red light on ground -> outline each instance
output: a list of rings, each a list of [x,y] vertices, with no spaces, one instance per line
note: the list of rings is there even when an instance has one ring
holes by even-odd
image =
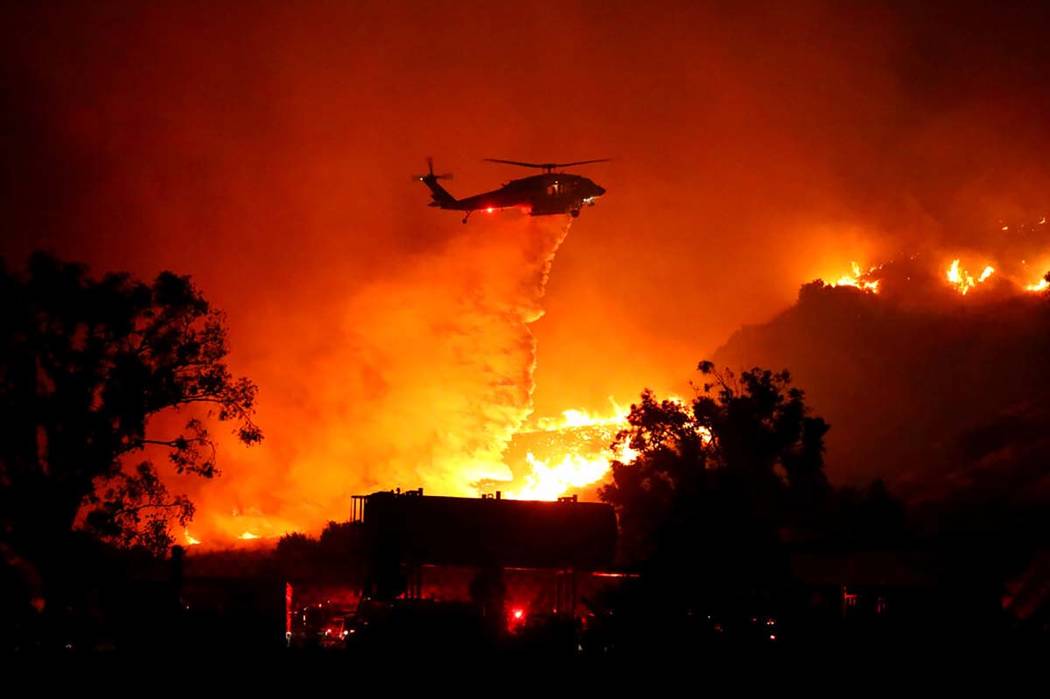
[[[526,609],[522,607],[513,607],[508,612],[506,621],[508,630],[512,633],[516,632],[525,625],[527,614]]]

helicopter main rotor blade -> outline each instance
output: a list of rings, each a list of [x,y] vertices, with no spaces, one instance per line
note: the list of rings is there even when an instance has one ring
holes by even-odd
[[[555,167],[565,167],[595,163],[608,162],[612,160],[611,158],[603,158],[601,159],[596,159],[555,164]]]
[[[553,163],[533,163],[508,160],[487,158],[483,161],[489,162],[507,164],[525,167],[544,169],[557,165]]]
[[[592,163],[605,162],[612,160],[607,158],[568,162],[566,163],[534,163],[509,160],[485,158],[486,162],[500,163],[546,170],[549,172],[557,168],[588,164]]]

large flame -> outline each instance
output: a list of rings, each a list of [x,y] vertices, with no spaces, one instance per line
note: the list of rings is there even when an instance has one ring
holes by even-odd
[[[851,266],[852,274],[844,274],[835,281],[828,284],[833,287],[840,286],[849,286],[873,293],[878,293],[879,289],[880,281],[876,276],[879,269],[879,266],[871,266],[865,272],[857,262],[850,262]]]
[[[575,490],[592,486],[604,480],[609,472],[613,460],[629,463],[638,456],[627,444],[617,443],[615,449],[611,448],[618,432],[628,426],[627,418],[628,410],[613,402],[613,412],[604,415],[573,409],[565,410],[559,419],[544,418],[537,420],[532,427],[519,433],[511,443],[507,458],[516,476],[515,480],[503,486],[508,497],[518,499],[553,500]]]
[[[946,279],[960,294],[965,295],[978,285],[983,283],[989,279],[995,271],[995,267],[987,263],[976,278],[969,272],[960,266],[960,258],[955,258],[951,262],[945,273]]]

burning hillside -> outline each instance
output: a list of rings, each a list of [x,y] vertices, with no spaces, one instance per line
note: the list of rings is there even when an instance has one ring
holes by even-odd
[[[972,291],[996,288],[1007,293],[1018,290],[1037,293],[1050,289],[1050,272],[1032,281],[1033,274],[1029,264],[1023,260],[1014,266],[1011,274],[996,273],[998,268],[987,262],[973,272],[962,264],[961,258],[954,258],[944,266],[942,281],[960,295],[965,296]],[[937,275],[922,267],[918,256],[911,256],[904,265],[892,262],[863,269],[857,262],[851,262],[851,272],[829,282],[819,281],[829,287],[850,287],[872,293],[879,293],[883,278],[896,276],[898,284],[893,288],[894,293],[915,295],[915,286],[925,285],[927,294],[933,287],[933,298],[942,297],[944,289],[936,289],[931,283]],[[898,283],[902,281],[910,283],[906,285]]]
[[[741,328],[714,356],[724,365],[789,367],[798,384],[805,388],[815,411],[832,424],[827,443],[829,476],[840,482],[859,482],[882,477],[914,497],[932,497],[978,485],[1008,498],[1050,496],[1044,454],[1050,420],[1045,398],[1050,382],[1050,300],[1025,264],[1006,265],[980,259],[975,265],[953,257],[938,265],[921,255],[863,270],[858,267],[848,281],[827,284],[819,280],[803,286],[796,304],[767,323]]]

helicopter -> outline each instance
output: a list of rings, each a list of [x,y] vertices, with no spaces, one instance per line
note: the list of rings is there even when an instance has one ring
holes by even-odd
[[[427,158],[428,173],[414,178],[426,185],[433,195],[429,206],[466,212],[461,222],[466,223],[474,211],[483,210],[489,213],[506,208],[521,208],[532,216],[567,214],[578,218],[582,206],[593,206],[597,198],[603,195],[606,190],[588,178],[578,175],[554,171],[561,168],[608,161],[610,159],[599,159],[559,163],[534,163],[497,159],[485,159],[485,162],[498,163],[543,170],[543,174],[533,175],[509,181],[498,189],[457,200],[438,181],[451,178],[451,173],[435,174],[432,158]]]

